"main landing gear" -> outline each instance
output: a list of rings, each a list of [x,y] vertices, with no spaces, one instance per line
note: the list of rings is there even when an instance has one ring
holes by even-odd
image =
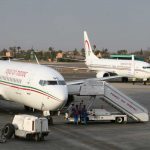
[[[31,111],[34,112],[35,110],[35,109],[28,106],[24,105],[24,109],[27,111]]]
[[[144,78],[143,81],[143,85],[147,85],[147,81],[148,83],[150,79],[146,78]]]
[[[123,83],[127,83],[128,82],[128,78],[126,77],[122,77],[122,81]]]

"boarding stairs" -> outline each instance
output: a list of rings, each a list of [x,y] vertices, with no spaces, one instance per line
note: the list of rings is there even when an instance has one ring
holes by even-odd
[[[73,95],[86,96],[100,96],[104,99],[103,100],[110,104],[121,112],[125,114],[129,117],[138,122],[145,122],[149,120],[148,112],[149,111],[137,102],[132,99],[117,89],[108,83],[104,81],[96,80],[86,80],[83,84],[79,85],[69,85],[68,88],[69,94]]]

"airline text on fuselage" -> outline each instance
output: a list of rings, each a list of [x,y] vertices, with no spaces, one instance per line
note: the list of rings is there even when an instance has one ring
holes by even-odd
[[[26,77],[26,74],[29,72],[19,70],[11,69],[6,69],[6,73],[5,71],[6,75],[9,75],[21,77]]]

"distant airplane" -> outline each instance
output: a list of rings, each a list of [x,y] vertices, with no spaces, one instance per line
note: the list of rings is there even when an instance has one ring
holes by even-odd
[[[114,73],[122,77],[122,81],[127,82],[128,80],[128,78],[132,78],[133,82],[134,81],[137,79],[142,79],[145,85],[148,79],[150,79],[150,64],[146,62],[139,61],[134,59],[134,55],[132,55],[132,59],[130,60],[121,60],[107,59],[99,58],[95,55],[94,54],[92,50],[88,36],[86,31],[84,31],[84,37],[85,53],[86,57],[85,61],[87,66],[89,69],[89,70],[93,70],[97,72],[96,77],[99,78],[109,76],[113,73]]]

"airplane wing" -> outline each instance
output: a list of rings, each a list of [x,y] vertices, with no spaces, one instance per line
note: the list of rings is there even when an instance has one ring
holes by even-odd
[[[91,78],[78,80],[68,81],[66,82],[67,86],[72,85],[78,85],[82,84],[86,81],[91,80],[100,81],[104,81],[112,79],[121,78],[121,76],[109,76],[109,77],[95,78]]]
[[[80,62],[85,62],[85,59],[81,59],[69,58],[63,58],[64,60],[68,60]]]
[[[41,64],[44,65],[55,68],[61,68],[65,69],[66,67],[66,69],[79,70],[85,70],[89,71],[89,69],[85,67],[86,68],[82,67],[72,67],[60,65],[56,65],[48,64]]]
[[[80,92],[83,87],[84,89],[84,86],[88,83],[94,83],[96,86],[99,82],[100,81],[104,81],[117,78],[120,78],[120,76],[109,76],[111,77],[96,78],[91,78],[78,80],[70,81],[66,82],[68,89],[68,91],[69,97],[75,95],[80,95]],[[71,103],[73,99],[72,98],[68,98],[68,100],[67,105]]]

